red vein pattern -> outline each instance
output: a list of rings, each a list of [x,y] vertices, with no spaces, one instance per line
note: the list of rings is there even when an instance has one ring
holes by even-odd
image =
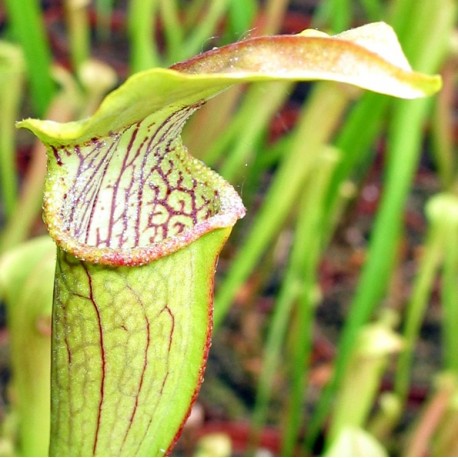
[[[182,250],[146,266],[109,268],[80,261],[65,252],[59,251],[55,291],[53,358],[53,380],[54,386],[52,435],[61,439],[50,453],[61,456],[108,454],[114,456],[156,454],[165,453],[179,430],[199,387],[205,362],[211,321],[211,311],[208,296],[211,292],[216,257],[217,253],[209,254],[208,247],[200,249],[201,239],[188,250]]]
[[[97,319],[97,325],[99,332],[100,354],[100,366],[101,370],[100,389],[100,397],[98,405],[96,426],[92,451],[93,455],[96,456],[102,414],[102,410],[105,394],[106,368],[105,346],[104,341],[104,335],[100,310],[95,299],[91,275],[86,266],[82,264],[84,271],[85,271],[88,283],[89,300],[93,306]]]
[[[107,138],[93,139],[85,144],[58,149],[53,147],[53,154],[58,165],[65,169],[61,182],[57,182],[53,190],[62,203],[57,215],[65,231],[73,238],[87,245],[99,247],[120,249],[146,246],[176,235],[218,213],[218,191],[209,187],[205,179],[200,177],[198,160],[191,160],[179,137],[183,124],[198,107],[186,107],[165,118],[162,122],[153,121],[149,118]]]

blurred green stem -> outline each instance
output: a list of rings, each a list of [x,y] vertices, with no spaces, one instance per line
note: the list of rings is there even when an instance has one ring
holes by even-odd
[[[367,19],[370,22],[375,22],[383,19],[384,15],[384,8],[382,4],[382,1],[378,0],[360,0],[362,5],[365,10]]]
[[[20,196],[14,212],[0,235],[0,254],[17,245],[27,238],[34,223],[42,207],[42,202],[44,178],[46,173],[46,149],[41,142],[37,140],[34,144],[32,151],[32,159],[26,174]],[[71,78],[67,82],[61,77],[61,81],[63,84],[63,89],[61,93],[57,95],[51,104],[46,118],[63,122],[74,119],[79,100],[78,95],[75,91],[76,89]]]
[[[455,91],[455,77],[456,73],[450,64],[444,70],[443,75],[444,87],[437,97],[433,113],[432,123],[433,131],[432,129],[434,146],[433,150],[434,158],[438,170],[438,174],[441,184],[444,189],[450,190],[454,184],[455,174],[457,170],[456,155],[454,149],[453,126],[453,102]]]
[[[328,429],[327,438],[330,443],[334,442],[347,427],[365,428],[370,412],[374,405],[387,364],[389,355],[399,351],[402,345],[402,338],[392,330],[397,324],[397,316],[392,310],[385,310],[381,318],[375,322],[361,327],[358,333],[356,344],[354,348],[335,402],[331,422]]]
[[[443,254],[443,233],[441,226],[432,222],[425,245],[423,255],[421,259],[416,280],[412,291],[411,300],[407,307],[403,334],[405,341],[405,348],[401,353],[399,358],[395,380],[395,391],[399,398],[402,404],[405,402],[408,392],[410,381],[410,371],[412,364],[415,343],[418,337],[422,321],[432,290],[436,273]]]
[[[222,18],[228,7],[229,1],[227,0],[210,1],[205,11],[205,12],[198,22],[197,26],[193,29],[191,34],[184,43],[178,58],[182,60],[205,50],[205,44],[210,36],[213,34],[218,21]]]
[[[186,31],[193,27],[198,20],[201,14],[201,12],[205,4],[206,0],[192,0],[189,4],[183,11],[184,16],[182,25]]]
[[[262,33],[266,35],[274,34],[279,32],[282,23],[284,18],[285,13],[288,7],[288,0],[267,0],[265,8],[265,24]]]
[[[198,111],[189,120],[184,129],[184,142],[193,155],[202,160],[209,165],[214,165],[218,155],[223,153],[221,147],[214,149],[216,142],[220,143],[221,138],[226,135],[227,130],[231,130],[235,119],[237,119],[239,112],[242,108],[236,108],[240,99],[243,88],[239,86],[234,86],[218,96],[219,97],[210,100]],[[216,153],[211,161],[209,161],[209,155],[210,151]],[[204,130],[206,135],[201,135]],[[230,137],[225,140],[228,142]],[[232,114],[236,111],[236,114]]]
[[[181,49],[183,45],[183,30],[180,23],[178,11],[178,6],[176,0],[160,0],[160,8],[161,14],[167,46],[167,62],[171,64],[179,60]]]
[[[32,101],[38,116],[43,116],[52,98],[55,91],[55,86],[51,76],[51,53],[46,35],[39,3],[38,0],[5,0],[5,4],[15,38],[21,45],[24,53],[28,76],[30,82]]]
[[[456,195],[450,195],[448,204],[444,212],[440,216],[443,222],[437,224],[447,225],[444,243],[444,262],[442,274],[441,294],[443,306],[443,341],[444,363],[445,369],[458,376],[458,335],[457,331],[458,325],[458,300],[456,292],[456,281],[458,277],[458,199]]]
[[[378,408],[374,415],[367,426],[367,431],[382,443],[386,443],[390,434],[397,423],[402,412],[402,407],[397,395],[390,391],[381,393],[378,402]]]
[[[226,277],[218,289],[215,299],[215,329],[221,324],[237,291],[247,278],[274,237],[281,227],[296,201],[302,185],[323,145],[331,136],[338,122],[350,99],[348,88],[337,84],[329,83],[319,83],[315,87],[307,105],[298,121],[292,148],[279,167],[272,184],[266,195],[263,205],[259,212],[247,239],[238,252]]]
[[[416,100],[414,101],[398,101],[391,117],[388,151],[388,158],[385,188],[374,224],[367,258],[355,296],[349,308],[350,312],[340,339],[333,377],[321,395],[315,414],[309,427],[309,445],[315,440],[329,410],[335,391],[343,376],[359,329],[370,317],[385,293],[395,259],[402,223],[402,216],[407,195],[418,160],[421,148],[422,130],[430,100]],[[417,19],[408,16],[417,30],[419,22],[422,26],[423,36],[416,36],[416,52],[411,57],[413,67],[421,71],[432,73],[437,69],[446,48],[448,38],[454,24],[455,6],[451,0],[443,0],[439,3],[421,3],[422,11],[416,8]]]
[[[292,87],[292,83],[270,83],[250,86],[241,99],[242,87],[234,88],[218,98],[216,102],[210,100],[206,105],[218,104],[218,109],[207,110],[203,108],[190,120],[188,142],[191,146],[190,150],[198,154],[207,164],[215,166],[226,151],[231,151],[230,156],[223,166],[230,175],[237,172],[236,162],[241,168],[244,156],[250,153],[250,147],[267,128],[266,124],[272,117],[271,109],[280,106],[282,101],[288,96],[288,88]],[[266,14],[265,20],[261,26],[252,32],[260,35],[277,33],[284,15],[287,5],[287,0],[269,0],[265,6]],[[208,112],[211,114],[205,118],[205,136],[200,135],[203,116]],[[239,99],[241,103],[234,116],[230,117],[230,113]],[[269,87],[275,89],[272,99],[265,94]],[[233,155],[238,156],[240,159],[232,159]],[[193,129],[197,129],[197,133],[193,136]],[[214,135],[219,132],[218,136]]]
[[[50,421],[50,399],[51,315],[55,261],[55,244],[47,235],[28,241],[0,256],[0,296],[6,305],[12,378],[8,391],[10,400],[8,411],[13,415],[17,415],[17,430],[15,436],[18,456],[47,456],[49,443]]]
[[[339,211],[342,187],[346,180],[358,180],[370,163],[371,157],[368,150],[380,133],[387,109],[392,100],[379,94],[365,93],[348,114],[344,124],[336,137],[335,146],[343,152],[342,159],[337,166],[327,192],[326,205],[327,213],[326,217],[328,222],[324,226],[328,238],[331,237],[337,222],[335,216]]]
[[[287,327],[292,318],[290,313],[297,302],[297,312],[294,316],[294,321],[299,327],[294,333],[293,352],[291,368],[291,398],[288,408],[288,418],[284,428],[282,453],[289,455],[295,443],[301,418],[296,414],[300,413],[308,365],[308,360],[311,344],[311,329],[313,309],[317,298],[316,271],[316,263],[322,247],[320,234],[323,208],[323,196],[330,173],[337,161],[337,151],[324,149],[314,167],[315,173],[307,183],[302,196],[294,239],[284,281],[275,306],[264,349],[263,367],[259,379],[252,423],[255,446],[259,435],[265,423],[268,407],[281,356],[281,351],[287,336]],[[307,258],[303,255],[306,250],[310,254]]]
[[[273,82],[256,84],[249,93],[245,96],[243,114],[240,119],[243,129],[237,131],[236,144],[231,150],[230,154],[219,170],[220,174],[229,181],[234,181],[238,176],[250,157],[254,152],[254,147],[261,134],[264,132],[269,122],[282,105],[289,94],[292,84],[291,82]]]
[[[87,61],[90,55],[90,34],[88,20],[88,14],[87,9],[89,5],[89,0],[65,0],[65,9],[67,24],[71,60],[74,71],[78,71],[83,62]]]
[[[155,44],[156,22],[157,12],[159,5],[159,0],[131,0],[128,6],[128,25],[129,41],[131,48],[131,59],[130,66],[131,73],[133,73],[153,67],[160,66],[160,56]]]
[[[455,335],[456,317],[452,317],[457,314],[456,301],[450,298],[450,293],[456,294],[456,276],[450,291],[450,273],[455,274],[458,266],[456,242],[458,238],[458,200],[455,196],[440,194],[431,199],[427,205],[427,213],[429,225],[429,230],[415,283],[412,291],[411,300],[407,308],[403,333],[405,346],[399,358],[395,380],[395,391],[402,404],[406,400],[410,383],[410,372],[413,359],[415,342],[417,341],[421,325],[434,285],[435,276],[444,257],[456,264],[452,268],[449,264],[448,269],[444,269],[444,285],[443,290],[445,294],[444,301],[444,312],[450,319],[455,318],[454,322],[447,325],[447,320],[444,319],[445,343],[453,343],[458,339],[449,333],[451,326]],[[446,344],[445,348],[450,351],[450,347]],[[452,352],[457,352],[455,347]]]
[[[323,243],[323,230],[324,199],[330,176],[338,160],[339,152],[330,148],[324,148],[316,161],[311,175],[303,192],[297,223],[296,235],[297,239],[292,252],[292,270],[293,282],[299,285],[296,313],[292,315],[290,342],[291,354],[288,365],[290,381],[286,415],[283,431],[281,452],[283,456],[293,456],[302,424],[304,401],[310,365],[310,357],[312,345],[313,316],[315,308],[320,296],[317,281],[317,270]]]
[[[331,28],[333,34],[349,29],[352,16],[352,2],[348,0],[328,0],[319,4],[318,10],[314,16],[314,22],[318,22],[319,26],[322,27]]]
[[[228,36],[230,42],[240,39],[242,33],[245,34],[250,34],[253,24],[254,19],[257,17],[257,11],[259,3],[257,0],[230,0],[227,15],[228,20],[226,29],[228,29],[226,33]]]
[[[20,94],[23,87],[23,68],[24,64],[21,51],[17,46],[1,42],[0,47],[0,61],[2,64],[0,70],[0,100],[2,100],[2,108],[0,114],[0,183],[3,208],[7,220],[10,218],[17,204],[17,191],[18,185],[17,180],[16,159],[15,155],[16,151],[14,122],[18,116],[19,103],[21,99]]]

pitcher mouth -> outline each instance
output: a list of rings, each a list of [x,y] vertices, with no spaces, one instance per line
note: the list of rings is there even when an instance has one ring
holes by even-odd
[[[146,246],[118,249],[106,247],[102,247],[81,243],[59,227],[59,221],[53,222],[46,221],[49,231],[57,246],[80,260],[92,263],[113,266],[138,266],[147,264],[157,259],[173,253],[187,246],[197,239],[214,230],[233,227],[237,220],[245,217],[245,209],[241,200],[235,190],[226,189],[219,196],[221,211],[204,221],[200,222],[176,235],[164,239]]]
[[[235,191],[227,192],[220,196],[221,207],[226,209],[189,229],[185,230],[179,234],[164,239],[160,242],[155,242],[148,246],[120,249],[99,247],[85,244],[80,242],[58,228],[59,224],[47,223],[51,235],[58,247],[71,254],[78,259],[92,263],[113,266],[139,266],[147,264],[155,260],[173,253],[185,247],[204,235],[215,230],[234,226],[237,220],[245,216],[245,208]]]
[[[182,144],[179,134],[185,121],[197,107],[179,109],[159,120],[157,114],[104,138],[94,138],[84,143],[57,147],[50,146],[48,152],[48,168],[52,168],[45,186],[44,215],[50,234],[59,247],[80,259],[94,263],[117,266],[121,265],[130,266],[146,264],[158,258],[171,254],[212,230],[230,227],[246,213],[240,198],[232,186],[201,162],[190,155]]]

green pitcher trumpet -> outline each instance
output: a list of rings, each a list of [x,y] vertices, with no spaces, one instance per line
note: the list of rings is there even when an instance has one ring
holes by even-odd
[[[381,22],[330,37],[312,30],[298,35],[254,38],[213,50],[167,69],[152,69],[133,76],[107,97],[92,118],[64,124],[28,119],[17,124],[31,130],[48,146],[48,169],[44,199],[44,217],[50,233],[58,246],[53,313],[51,455],[162,455],[168,452],[177,438],[201,383],[210,342],[214,272],[219,253],[236,220],[244,216],[243,203],[231,185],[190,155],[181,141],[180,133],[185,122],[206,100],[234,84],[256,81],[322,79],[346,83],[398,97],[413,98],[431,94],[440,88],[440,78],[413,72],[402,53],[394,32]]]

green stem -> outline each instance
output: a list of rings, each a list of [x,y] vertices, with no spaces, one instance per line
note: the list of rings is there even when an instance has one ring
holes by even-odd
[[[167,62],[173,63],[179,59],[184,40],[183,34],[183,30],[180,23],[178,11],[178,6],[176,0],[160,0],[160,9],[163,22],[164,30],[167,46]]]
[[[23,186],[15,210],[1,234],[0,239],[0,253],[9,249],[26,239],[41,210],[43,195],[43,187],[46,171],[46,148],[37,140],[32,150],[32,160],[26,173]],[[47,115],[51,119],[60,120],[64,122],[74,118],[78,102],[76,94],[72,92],[72,88],[66,87],[54,100],[51,104]]]
[[[263,365],[258,384],[252,422],[254,439],[257,439],[260,432],[266,421],[266,417],[275,377],[277,373],[281,355],[281,349],[286,339],[288,323],[291,319],[291,313],[294,305],[299,299],[298,310],[295,321],[299,323],[301,328],[295,335],[304,342],[295,342],[295,346],[302,354],[296,354],[294,359],[299,364],[292,364],[291,370],[296,396],[304,387],[302,381],[305,376],[310,345],[310,337],[311,312],[310,301],[314,302],[316,290],[315,279],[315,272],[317,255],[321,249],[322,238],[316,235],[320,233],[321,224],[323,193],[330,171],[336,165],[336,153],[332,150],[320,155],[314,169],[316,173],[308,183],[302,197],[293,246],[281,290],[274,308],[274,313],[269,328],[264,350]],[[297,431],[297,422],[294,410],[300,410],[300,404],[291,402],[288,410],[289,414],[289,420],[285,426],[283,452],[289,454],[284,450],[290,450],[296,439]],[[306,257],[302,256],[305,251],[311,254]]]
[[[458,374],[458,355],[456,351],[458,347],[458,335],[456,331],[458,324],[458,304],[456,294],[456,280],[458,276],[458,201],[456,195],[446,195],[443,196],[446,201],[446,206],[438,217],[441,219],[435,223],[446,227],[446,233],[443,242],[444,251],[443,249],[444,262],[442,276],[441,294],[443,303],[443,337],[444,363],[445,369],[453,373]]]
[[[349,427],[356,428],[365,428],[370,413],[373,408],[388,361],[388,356],[399,351],[402,346],[402,340],[399,335],[394,333],[393,326],[397,324],[398,316],[391,310],[384,310],[382,317],[374,323],[367,324],[359,329],[356,344],[354,348],[341,385],[337,394],[332,415],[327,434],[328,442],[332,443],[339,440],[339,436]]]
[[[160,57],[154,41],[155,31],[155,23],[157,12],[159,5],[159,0],[131,0],[128,11],[128,26],[129,40],[131,48],[131,57],[130,64],[132,73],[136,72],[160,65]]]
[[[186,31],[194,27],[198,21],[207,0],[192,0],[187,7],[183,10],[184,18],[182,25]]]
[[[240,172],[250,159],[250,157],[254,152],[254,148],[261,135],[265,130],[269,122],[284,102],[288,95],[293,83],[278,83],[262,83],[254,86],[245,99],[244,106],[248,109],[244,111],[244,116],[240,120],[244,126],[243,130],[237,132],[237,143],[231,150],[230,154],[221,167],[220,170],[221,175],[229,181],[233,181],[239,176]]]
[[[263,365],[259,378],[256,393],[256,400],[253,412],[252,421],[253,446],[258,445],[259,435],[266,422],[267,415],[274,382],[276,377],[281,355],[281,349],[284,342],[287,328],[293,306],[298,296],[302,286],[296,279],[297,274],[293,268],[294,264],[292,258],[288,265],[282,287],[275,304],[274,313],[268,329],[268,335],[264,348]],[[298,236],[294,242],[297,243]],[[292,253],[296,253],[293,248]]]
[[[427,214],[430,227],[419,269],[412,293],[412,298],[407,308],[403,334],[405,347],[399,358],[395,380],[395,391],[401,402],[405,403],[410,382],[410,371],[412,364],[415,343],[418,337],[429,299],[433,290],[435,277],[443,258],[445,260],[443,280],[444,308],[444,336],[446,356],[446,364],[450,367],[458,359],[452,356],[456,348],[450,346],[457,342],[455,327],[457,320],[457,310],[455,297],[456,273],[458,265],[457,259],[458,251],[455,245],[458,226],[458,201],[454,195],[440,194],[431,199],[427,205]]]
[[[347,180],[356,180],[362,176],[367,167],[370,163],[371,156],[368,150],[373,143],[380,132],[386,111],[392,100],[377,94],[368,93],[363,95],[348,114],[344,125],[336,138],[335,145],[339,150],[343,151],[342,159],[337,166],[328,190],[326,202],[328,224],[324,225],[328,233],[328,237],[331,237],[334,226],[332,219],[336,211],[341,198],[341,190],[343,183]],[[360,129],[363,124],[365,129]]]
[[[224,281],[220,286],[215,299],[215,328],[219,326],[224,318],[238,289],[246,279],[284,222],[295,202],[306,176],[310,174],[311,168],[322,146],[331,136],[349,100],[347,90],[338,85],[330,83],[320,83],[315,88],[307,106],[298,122],[295,139],[291,150],[282,163],[267,194],[263,205],[247,239],[239,251]]]
[[[42,116],[45,112],[50,102],[55,91],[55,86],[51,76],[51,53],[45,31],[43,20],[37,0],[5,0],[5,3],[15,37],[21,45],[24,53],[28,76],[30,82],[33,104],[38,114]]]
[[[454,181],[457,168],[454,146],[452,112],[453,114],[453,100],[455,87],[454,80],[455,72],[449,68],[444,70],[444,88],[438,95],[436,102],[432,120],[432,136],[434,144],[433,152],[436,165],[438,170],[438,174],[441,184],[444,189],[451,189]]]
[[[314,440],[318,432],[317,427],[322,424],[330,406],[335,391],[345,371],[359,328],[366,323],[385,292],[395,257],[401,229],[402,214],[408,188],[412,178],[420,150],[421,130],[427,106],[422,100],[408,103],[399,103],[392,119],[393,125],[393,131],[392,142],[390,146],[390,160],[385,188],[374,225],[367,261],[364,266],[355,296],[349,308],[350,313],[347,319],[339,342],[338,351],[332,382],[328,385],[320,398],[315,416],[311,425],[309,440]]]
[[[318,22],[320,26],[324,24],[332,29],[333,33],[338,33],[349,28],[351,20],[352,14],[351,2],[348,0],[327,0],[319,5],[318,11],[314,16],[314,22]]]
[[[304,401],[310,365],[310,357],[312,345],[312,331],[314,310],[318,300],[317,270],[321,252],[323,239],[322,220],[325,209],[323,202],[331,173],[336,164],[338,156],[336,151],[327,149],[315,164],[315,176],[311,176],[302,198],[303,202],[298,217],[296,233],[298,240],[293,249],[293,262],[295,266],[295,281],[300,284],[299,294],[294,321],[291,343],[292,353],[289,366],[291,381],[289,389],[288,403],[281,449],[282,456],[292,456],[297,443],[302,422]],[[308,256],[303,256],[306,251]]]
[[[90,33],[87,14],[88,1],[74,0],[66,0],[65,5],[68,33],[70,48],[70,54],[73,68],[76,72],[79,69],[83,62],[87,61],[90,55]]]
[[[51,314],[55,265],[55,245],[49,237],[45,236],[28,241],[0,256],[0,296],[5,302],[7,310],[12,379],[7,391],[11,396],[9,410],[17,420],[16,442],[18,449],[16,455],[21,456],[47,456],[49,444],[50,420],[50,352]]]
[[[208,37],[212,35],[218,22],[225,12],[228,7],[229,1],[227,0],[210,1],[204,15],[200,20],[192,34],[186,40],[179,56],[180,60],[186,58],[203,51],[204,45]]]
[[[44,179],[46,172],[46,161],[45,148],[40,144],[37,141],[32,151],[32,161],[27,170],[25,184],[23,188],[15,210],[1,234],[0,241],[0,253],[1,253],[17,245],[23,241],[28,237],[30,230],[36,220],[41,209]]]
[[[223,149],[215,150],[215,145],[220,143],[221,139],[226,136],[227,131],[231,129],[241,109],[238,105],[244,89],[238,85],[222,93],[219,97],[209,100],[204,107],[195,114],[190,120],[185,127],[183,136],[189,149],[194,155],[208,164],[214,166],[219,154],[223,154]],[[217,153],[213,160],[208,161],[210,151],[214,151]],[[231,139],[228,136],[227,142]]]
[[[3,199],[3,209],[7,220],[11,217],[17,203],[17,192],[18,186],[15,159],[15,135],[14,122],[17,118],[20,99],[20,92],[23,86],[23,64],[22,55],[19,49],[12,45],[2,44],[0,50],[1,57],[5,64],[0,70],[0,98],[2,101],[2,108],[0,114],[0,179],[1,195]]]
[[[215,168],[217,164],[223,156],[225,151],[229,149],[229,147],[236,137],[237,133],[241,133],[244,122],[246,122],[246,117],[245,113],[251,111],[251,106],[247,103],[243,102],[236,115],[233,116],[229,123],[221,133],[209,147],[203,157],[206,163]],[[244,102],[248,96],[246,94],[244,100]]]
[[[365,11],[368,22],[373,22],[381,20],[384,16],[384,9],[381,2],[378,0],[360,0],[361,3]]]
[[[229,4],[227,15],[227,30],[226,34],[230,39],[230,41],[237,40],[253,26],[253,22],[257,15],[258,3],[256,0],[232,0]]]
[[[435,276],[438,270],[440,262],[443,256],[444,247],[443,242],[444,233],[437,224],[432,223],[430,230],[424,249],[424,254],[420,262],[418,273],[412,292],[412,298],[407,307],[403,334],[405,341],[405,347],[399,358],[395,382],[395,391],[398,396],[401,403],[405,403],[408,392],[410,381],[410,371],[413,359],[415,342],[417,341],[421,325],[434,284]]]
[[[280,30],[286,11],[288,7],[288,0],[267,0],[265,8],[265,23],[263,28],[262,33],[268,35],[276,33]]]
[[[458,347],[458,336],[456,332],[458,324],[458,307],[456,295],[456,278],[458,278],[458,255],[457,238],[454,236],[454,240],[447,250],[445,257],[442,284],[442,293],[444,309],[443,315],[443,334],[444,362],[445,368],[450,370],[457,374],[458,372],[458,355],[456,351]]]

